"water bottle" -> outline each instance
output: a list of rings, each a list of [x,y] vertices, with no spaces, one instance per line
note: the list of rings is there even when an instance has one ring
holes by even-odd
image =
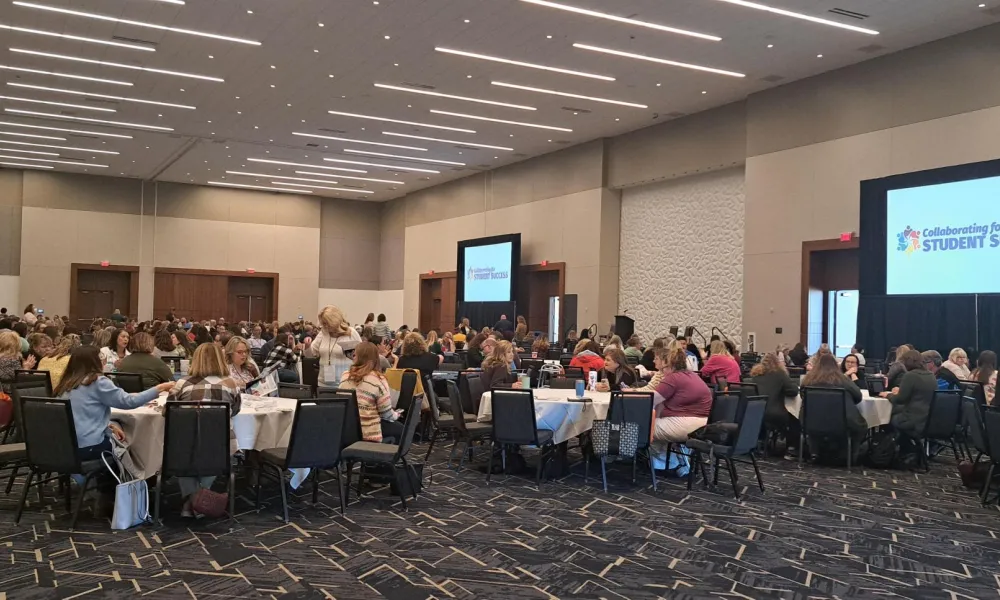
[[[583,398],[584,392],[585,382],[581,379],[577,379],[575,383],[575,390],[577,398]]]

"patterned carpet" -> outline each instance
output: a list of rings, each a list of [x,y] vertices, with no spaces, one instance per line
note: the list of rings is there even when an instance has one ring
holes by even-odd
[[[335,481],[327,484],[316,507],[307,491],[293,501],[291,525],[278,520],[277,488],[271,485],[269,505],[259,513],[242,497],[236,523],[167,519],[166,526],[113,533],[105,522],[86,515],[73,533],[61,503],[48,494],[44,505],[32,503],[19,526],[12,524],[18,490],[0,500],[0,598],[326,598],[347,599],[502,598],[537,599],[596,598],[618,599],[749,598],[989,598],[1000,594],[1000,514],[995,507],[981,508],[974,493],[961,487],[952,461],[934,463],[930,474],[796,467],[795,463],[773,458],[763,463],[766,495],[753,486],[751,470],[741,467],[741,484],[747,485],[743,503],[734,502],[728,483],[715,493],[698,489],[689,494],[679,480],[667,480],[654,495],[645,477],[632,489],[626,467],[610,474],[611,494],[601,493],[598,478],[585,485],[579,470],[538,490],[529,479],[500,476],[487,488],[483,474],[469,467],[459,473],[443,468],[447,445],[429,461],[430,485],[405,514],[383,489],[349,505],[347,519],[339,516]],[[177,500],[172,497],[164,512],[177,514]]]

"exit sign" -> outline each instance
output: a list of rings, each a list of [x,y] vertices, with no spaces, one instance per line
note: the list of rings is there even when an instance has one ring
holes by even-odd
[[[841,242],[848,242],[852,241],[853,237],[853,233],[851,232],[847,232],[845,233],[841,233],[839,238]]]

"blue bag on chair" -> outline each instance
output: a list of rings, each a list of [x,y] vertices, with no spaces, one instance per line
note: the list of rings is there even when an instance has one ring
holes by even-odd
[[[111,525],[112,529],[124,530],[150,521],[148,488],[145,480],[135,479],[125,470],[111,452],[102,452],[102,461],[118,482],[115,492],[114,512]],[[115,464],[115,469],[108,462],[109,455]]]

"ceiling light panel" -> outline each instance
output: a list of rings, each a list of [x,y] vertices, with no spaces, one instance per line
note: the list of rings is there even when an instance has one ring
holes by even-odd
[[[47,148],[76,151],[87,153],[94,153],[114,155],[120,154],[118,151],[112,151],[86,148],[74,147],[27,142],[11,140],[5,140],[1,143],[34,147]]]
[[[18,163],[12,162],[0,161],[0,165],[10,167],[25,168],[48,169],[53,169],[54,167],[47,165],[37,165]]]
[[[423,127],[453,131],[474,134],[475,130],[451,127],[424,123],[400,120],[390,118],[335,111],[328,112],[335,115],[372,120],[410,125],[418,127]]]
[[[410,167],[407,167],[377,163],[372,163],[360,161],[354,161],[330,158],[324,158],[323,161],[335,162],[345,164],[352,164],[386,169],[396,171],[407,171],[434,174],[440,174],[440,171]]]
[[[50,92],[99,98],[127,102],[131,102],[183,109],[196,110],[195,106],[171,103],[149,100],[111,95],[42,86],[33,85],[14,82],[8,82],[7,85],[16,87]]]
[[[520,0],[523,2],[570,12],[631,25],[708,40],[715,41],[721,41],[721,37],[663,25],[609,14],[545,0]]]
[[[399,91],[418,94],[452,99],[516,109],[533,111],[538,110],[534,107],[483,99],[461,96],[411,88],[403,86],[399,86],[375,83],[375,87],[379,88]]]
[[[236,171],[226,171],[227,174],[251,177],[262,178],[285,179],[308,182],[332,184],[337,184],[339,181],[331,180],[314,179],[271,174]]]
[[[24,137],[38,139],[43,139],[59,141],[67,141],[67,139],[63,137],[32,134],[17,132],[12,132],[0,131],[0,136],[7,136]]]
[[[43,70],[5,65],[0,65],[0,70],[8,70],[18,72],[23,72],[49,76],[67,78],[79,80],[91,81],[101,83],[124,86],[133,86],[132,82],[85,76],[61,72]]]
[[[144,45],[106,40],[99,39],[41,30],[0,24],[0,30],[5,30],[36,35],[60,38],[97,44],[137,50],[144,51],[154,52],[155,48]]]
[[[614,77],[585,72],[514,60],[499,57],[440,47],[436,47],[435,51],[483,60],[548,71],[606,81],[615,81]]]
[[[19,0],[15,0],[13,4],[17,6],[87,18],[130,25],[195,36],[250,45],[261,46],[260,42],[258,41],[193,30],[178,28],[145,22],[125,19],[104,15]]]
[[[5,112],[22,115],[50,119],[65,119],[84,122],[103,124],[122,127],[133,128],[150,129],[158,131],[174,131],[169,127],[157,126],[127,122],[98,119],[81,117],[51,113],[5,108]]]
[[[147,72],[194,79],[217,82],[224,82],[224,79],[216,77],[162,69],[141,66],[79,57],[17,48],[8,48],[12,52],[62,60],[66,60],[113,67]]]
[[[58,157],[61,154],[54,152],[40,151],[28,150],[12,148],[0,148],[0,152],[12,152],[22,154],[30,154],[37,155]],[[0,140],[1,145],[5,140]]]
[[[305,133],[293,132],[293,135],[307,137],[330,140],[372,145],[417,151],[427,151],[426,148],[417,147],[376,142],[339,137]]]
[[[318,189],[347,192],[351,193],[370,194],[374,194],[375,192],[367,190],[333,187],[304,184],[289,182],[270,182],[275,185],[286,185],[314,189]]]
[[[741,73],[670,60],[595,46],[579,43],[574,43],[573,47],[618,56],[684,68],[728,76],[742,78],[746,75]]]
[[[837,22],[784,9],[769,6],[744,0],[717,0],[719,1],[748,8],[759,10],[825,25],[870,35],[879,35],[878,31]]]
[[[108,137],[126,139],[133,139],[132,135],[118,134],[94,131],[36,125],[20,123],[8,121],[0,121],[1,126],[18,127],[51,131],[61,132],[82,135]]]
[[[81,167],[85,167],[108,168],[108,165],[65,160],[47,159],[17,156],[0,155],[0,159],[8,159],[30,161],[36,161],[45,163],[64,164]]]
[[[490,145],[467,141],[462,141],[445,139],[422,136],[393,132],[383,131],[382,135],[413,139],[461,145],[479,148],[491,149],[507,151],[513,151],[513,148]]]
[[[430,159],[419,157],[415,157],[368,151],[351,149],[344,149],[344,153],[358,154],[370,156],[386,157],[428,163],[458,166],[466,166],[466,163],[443,160]]]
[[[255,185],[239,184],[229,182],[207,181],[206,184],[223,187],[243,188],[294,193],[311,194],[312,192],[305,190],[301,190],[277,187],[272,187]]]
[[[646,109],[647,105],[603,98],[558,91],[554,90],[520,85],[497,81],[491,81],[492,85],[521,90],[586,100],[597,102]]]
[[[431,113],[463,118],[501,123],[506,124],[557,131],[567,132],[571,132],[574,130],[567,128],[516,121],[506,120],[474,115],[430,109]]]
[[[281,165],[334,170],[345,172],[354,173],[367,174],[369,171],[363,170],[317,165],[269,159],[247,158],[248,161],[270,164],[276,164]],[[336,177],[342,177],[338,173]]]
[[[338,173],[337,174],[329,173],[321,173],[305,171],[295,171],[296,174],[329,177],[336,177],[339,179],[346,179],[380,183],[400,185],[405,185],[405,182],[401,181],[393,180],[343,175]]]
[[[104,112],[113,113],[118,112],[114,109],[68,103],[13,96],[0,95],[0,100],[48,105],[75,108],[100,112]]]

